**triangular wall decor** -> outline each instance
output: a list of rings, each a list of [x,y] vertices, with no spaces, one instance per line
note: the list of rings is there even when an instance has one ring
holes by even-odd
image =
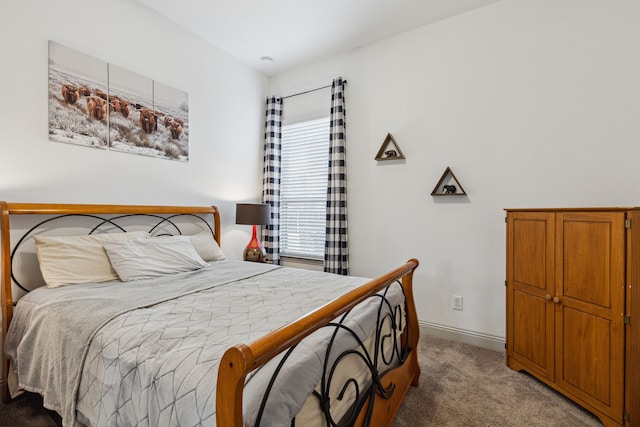
[[[388,133],[377,154],[374,160],[392,160],[405,159],[403,154],[395,140],[392,135]],[[389,146],[391,143],[393,146],[391,149]]]
[[[465,191],[453,173],[454,172],[448,166],[442,176],[433,190],[431,194],[433,196],[443,196],[462,195],[466,195]]]

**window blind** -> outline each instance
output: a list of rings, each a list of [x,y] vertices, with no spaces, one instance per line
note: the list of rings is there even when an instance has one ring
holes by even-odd
[[[280,208],[280,250],[282,255],[306,258],[319,259],[324,258],[327,186],[329,148],[329,117],[282,125]]]

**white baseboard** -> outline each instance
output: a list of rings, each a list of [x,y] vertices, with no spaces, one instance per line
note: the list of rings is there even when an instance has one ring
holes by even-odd
[[[505,338],[483,333],[427,322],[419,321],[421,334],[431,335],[443,338],[497,351],[505,351]]]

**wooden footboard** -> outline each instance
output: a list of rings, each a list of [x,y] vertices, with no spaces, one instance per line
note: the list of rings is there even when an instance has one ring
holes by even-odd
[[[307,336],[328,324],[366,299],[376,294],[400,279],[405,296],[406,322],[403,334],[406,339],[402,340],[403,352],[406,356],[400,366],[384,374],[375,390],[363,405],[354,425],[369,426],[374,419],[376,426],[389,426],[410,386],[418,386],[420,370],[417,358],[417,345],[419,337],[419,328],[412,288],[413,272],[419,263],[416,259],[412,259],[400,267],[344,295],[294,322],[267,335],[249,344],[240,344],[230,348],[226,351],[219,366],[216,408],[217,426],[243,427],[242,405],[245,380],[248,374],[264,365],[275,356],[295,345]],[[385,389],[391,393],[384,393]]]

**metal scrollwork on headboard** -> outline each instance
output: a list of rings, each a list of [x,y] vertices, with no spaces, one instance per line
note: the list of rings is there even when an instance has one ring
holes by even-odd
[[[209,230],[215,238],[215,232],[208,221],[202,216],[194,214],[184,213],[168,215],[161,215],[148,213],[107,216],[92,214],[71,213],[54,216],[43,220],[34,225],[21,235],[11,252],[11,280],[22,291],[28,293],[31,289],[20,281],[14,269],[14,261],[27,242],[36,234],[59,228],[53,224],[62,222],[66,219],[73,218],[89,219],[84,225],[79,221],[73,223],[74,228],[80,228],[88,235],[110,232],[125,232],[134,230],[144,230],[153,236],[182,235],[185,224],[178,220],[187,219],[189,224],[203,230]],[[133,219],[142,219],[142,221],[133,221]]]

